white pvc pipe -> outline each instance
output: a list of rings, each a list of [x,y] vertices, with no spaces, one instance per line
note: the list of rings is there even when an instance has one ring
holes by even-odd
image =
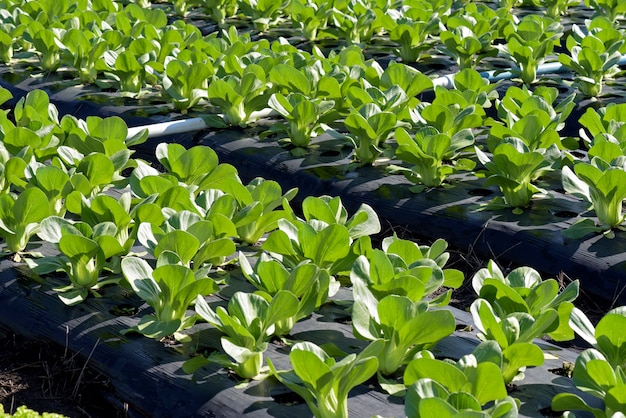
[[[128,128],[127,140],[145,129],[148,129],[148,138],[158,137],[168,135],[197,131],[207,128],[208,126],[204,120],[198,117],[199,118],[193,118],[167,122],[134,127]],[[254,120],[265,117],[275,115],[273,109],[268,108],[263,110],[252,112],[250,118]],[[227,118],[223,115],[217,115],[223,117],[227,123]]]
[[[129,128],[128,131],[127,139],[132,137],[144,129],[148,129],[148,138],[163,136],[201,130],[207,128],[207,125],[201,117],[154,124]],[[567,67],[558,62],[554,62],[543,64],[538,66],[536,74],[540,74],[559,73],[569,71]],[[516,75],[510,71],[488,71],[480,73],[481,77],[489,79],[490,82],[513,78]],[[453,81],[455,74],[450,74],[432,79],[433,86],[442,86],[446,88],[454,88]],[[271,108],[251,113],[251,119],[255,120],[261,118],[271,116],[276,114]],[[625,53],[616,64],[620,66],[626,65],[626,55]],[[226,120],[225,116],[221,116]]]
[[[537,67],[536,74],[541,74],[560,73],[569,71],[568,67],[558,62],[552,62],[550,63],[542,64]],[[510,71],[493,70],[493,71],[480,72],[481,77],[486,78],[491,82],[513,78],[516,74]],[[454,88],[453,84],[454,74],[450,74],[433,79],[433,86],[442,86],[446,88]],[[626,65],[626,54],[621,56],[621,57],[617,64],[619,66]]]

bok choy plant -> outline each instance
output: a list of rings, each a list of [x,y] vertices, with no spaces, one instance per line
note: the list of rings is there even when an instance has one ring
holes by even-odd
[[[65,49],[65,45],[60,41],[63,36],[63,30],[56,28],[47,28],[41,23],[35,20],[31,20],[28,24],[27,28],[22,35],[26,41],[32,44],[39,56],[41,68],[45,71],[50,72],[54,71],[59,68],[62,62],[61,57],[61,51]]]
[[[577,333],[594,347],[580,353],[575,363],[572,379],[575,386],[584,392],[603,401],[603,409],[591,405],[579,396],[572,393],[559,393],[552,399],[552,410],[557,411],[572,411],[576,410],[589,412],[598,418],[618,416],[626,409],[626,402],[624,398],[626,391],[626,374],[624,370],[626,362],[623,345],[626,322],[626,311],[624,307],[619,307],[607,312],[595,328],[581,310],[575,309],[571,322]]]
[[[450,136],[439,132],[433,127],[419,128],[413,136],[401,127],[395,131],[395,137],[398,147],[395,153],[396,157],[403,161],[412,165],[411,167],[389,166],[393,172],[401,172],[408,180],[419,185],[411,187],[412,192],[420,192],[426,187],[439,187],[453,173],[464,170],[472,170],[476,164],[470,159],[456,159],[462,150],[474,144],[474,137],[470,129],[465,129]]]
[[[321,125],[321,121],[323,117],[334,109],[334,101],[330,100],[312,99],[300,93],[291,93],[286,96],[279,93],[274,93],[269,100],[268,105],[280,115],[287,120],[288,125],[280,125],[274,129],[273,125],[271,131],[282,130],[287,131],[291,144],[297,147],[307,148],[312,138],[323,132]]]
[[[478,176],[486,177],[485,186],[497,185],[503,194],[503,198],[499,197],[494,198],[486,207],[486,209],[508,207],[514,208],[514,213],[521,213],[524,207],[528,206],[533,196],[542,191],[533,182],[546,172],[553,170],[552,165],[560,159],[561,154],[555,144],[547,150],[539,151],[531,151],[527,145],[517,138],[510,137],[495,148],[491,158],[477,147],[475,147],[476,154],[479,160],[484,166],[486,170],[477,172]]]
[[[573,339],[573,331],[569,324],[569,319],[574,308],[572,302],[578,296],[578,281],[573,282],[559,294],[559,285],[554,279],[542,280],[536,271],[528,267],[520,267],[505,276],[493,261],[489,261],[488,267],[477,272],[472,279],[472,284],[479,297],[470,308],[474,322],[479,331],[478,337],[484,341],[491,341],[492,345],[486,345],[484,349],[502,358],[501,368],[505,383],[524,378],[523,372],[526,366],[537,366],[543,364],[544,358],[542,350],[531,341],[547,335],[556,340],[562,341]]]
[[[9,153],[26,161],[30,161],[33,156],[38,162],[44,162],[57,155],[57,149],[62,142],[62,133],[59,128],[58,110],[50,101],[48,95],[42,90],[37,89],[29,92],[26,96],[19,99],[13,110],[13,118],[9,119],[6,112],[0,112],[0,138]]]
[[[325,31],[328,25],[328,22],[331,16],[333,3],[322,0],[292,0],[290,4],[290,16],[293,27],[298,29],[304,38],[310,41],[315,41],[321,36],[320,32]]]
[[[565,122],[575,107],[574,98],[574,93],[564,98],[557,105],[556,101],[559,95],[558,90],[552,87],[540,86],[531,91],[525,86],[521,88],[512,86],[507,89],[505,96],[497,103],[498,117],[505,125],[489,121],[491,128],[488,135],[487,144],[489,150],[493,151],[495,147],[508,137],[514,137],[520,139],[533,151],[540,149],[547,149],[555,143],[559,149],[567,148],[572,150],[578,147],[577,139],[560,138],[559,131],[565,127]]]
[[[519,402],[508,395],[499,365],[491,358],[484,355],[483,347],[479,345],[472,354],[465,355],[456,362],[435,359],[432,353],[425,351],[419,353],[407,366],[404,372],[404,383],[407,387],[405,403],[405,412],[408,418],[437,417],[451,417],[467,414],[468,416],[485,417],[513,418],[518,416]],[[489,407],[483,410],[484,406],[492,403]]]
[[[225,19],[233,17],[237,14],[239,7],[239,2],[236,0],[198,0],[198,4],[202,7],[205,13],[215,22],[222,26],[225,23]]]
[[[281,219],[293,219],[294,215],[289,203],[297,193],[298,189],[294,188],[289,190],[283,194],[280,185],[276,182],[259,177],[252,180],[245,188],[247,195],[241,194],[240,200],[245,199],[245,206],[232,217],[232,221],[237,229],[238,237],[243,241],[250,244],[254,244],[258,242],[263,235],[277,228],[277,222]],[[277,208],[282,205],[282,209]]]
[[[413,302],[425,301],[430,306],[444,306],[448,303],[451,296],[451,290],[446,291],[431,299],[429,296],[443,287],[452,288],[458,288],[465,278],[460,270],[444,268],[450,254],[445,251],[447,244],[443,239],[436,240],[431,246],[420,246],[411,241],[400,239],[394,236],[385,238],[382,243],[382,249],[375,249],[366,256],[359,256],[354,263],[350,272],[350,278],[353,283],[358,281],[366,285],[375,297],[379,300],[388,295],[406,296]]]
[[[283,384],[303,398],[316,418],[348,418],[348,394],[356,386],[366,381],[375,374],[378,367],[378,359],[371,353],[377,351],[379,347],[371,346],[358,354],[351,354],[338,361],[331,357],[321,348],[310,342],[299,342],[292,347],[289,356],[293,369],[288,371],[277,371],[270,359],[268,359],[268,364],[273,375]]]
[[[208,99],[208,79],[212,76],[213,69],[209,62],[194,62],[190,63],[177,59],[173,59],[168,61],[165,67],[165,73],[162,81],[164,92],[173,102],[175,108],[184,111],[198,104],[201,99]]]
[[[365,0],[344,0],[334,2],[330,20],[334,28],[337,32],[338,38],[344,40],[350,44],[358,44],[369,41],[374,33],[375,27],[374,23],[377,19],[375,8],[372,7],[370,3]]]
[[[438,11],[431,3],[424,1],[419,1],[409,5],[405,5],[404,10],[389,9],[383,18],[383,22],[386,30],[389,34],[390,40],[399,45],[394,49],[394,53],[401,58],[404,63],[418,62],[422,54],[432,47],[433,43],[431,36],[439,32],[441,21]]]
[[[40,222],[51,214],[50,206],[47,203],[47,196],[42,190],[36,187],[29,187],[17,196],[12,193],[4,193],[0,194],[0,236],[5,240],[6,250],[9,253],[19,253],[25,250],[30,240],[39,230],[40,226]]]
[[[62,302],[68,305],[75,305],[84,301],[90,293],[99,298],[98,290],[107,284],[115,284],[120,281],[120,277],[102,278],[106,272],[116,274],[120,273],[120,257],[128,252],[120,243],[116,236],[118,231],[116,225],[112,222],[104,222],[97,224],[92,227],[82,221],[74,223],[61,217],[51,216],[41,221],[41,228],[38,234],[41,239],[56,244],[61,254],[57,256],[49,256],[37,259],[25,260],[34,273],[41,275],[47,274],[57,271],[65,272],[70,280],[69,285],[54,288]]]
[[[619,18],[623,18],[626,14],[626,5],[618,0],[585,0],[585,5],[594,9],[596,15],[605,17],[611,22],[616,22]]]
[[[173,213],[161,227],[145,222],[139,225],[137,236],[138,241],[162,264],[182,264],[191,269],[195,274],[208,273],[208,269],[213,265],[221,265],[226,257],[235,253],[235,244],[230,238],[215,236],[216,229],[211,221],[202,219],[198,214],[183,210]]]
[[[255,27],[260,32],[266,32],[270,27],[275,26],[283,15],[283,10],[288,6],[289,2],[285,0],[280,1],[270,0],[242,0],[237,2],[240,9],[244,16],[249,17],[252,21]]]
[[[587,108],[584,114],[580,117],[579,122],[586,130],[581,130],[580,135],[586,146],[590,149],[598,137],[598,140],[602,139],[619,144],[623,149],[626,142],[626,104],[619,104],[611,103],[599,109]]]
[[[309,315],[326,301],[331,280],[330,276],[326,270],[321,269],[313,264],[305,262],[300,263],[294,269],[288,269],[280,262],[264,253],[260,255],[254,269],[244,254],[240,252],[238,257],[243,274],[258,289],[257,293],[269,300],[280,291],[289,291],[299,299],[298,308],[293,316],[285,316],[276,322],[274,334],[280,336],[288,334],[296,323]]]
[[[460,70],[467,68],[475,68],[478,63],[486,57],[497,55],[497,49],[492,46],[492,40],[498,37],[498,25],[508,20],[505,13],[495,12],[485,5],[476,6],[475,4],[469,4],[464,9],[464,13],[455,15],[448,18],[445,25],[445,30],[441,31],[439,36],[442,44],[438,49],[455,60]]]
[[[361,204],[354,214],[349,217],[347,210],[341,201],[341,197],[321,196],[317,197],[313,196],[307,196],[302,203],[302,209],[303,215],[307,222],[311,222],[318,221],[329,225],[334,224],[344,225],[348,230],[349,235],[353,239],[357,239],[379,233],[381,229],[381,225],[378,216],[372,207],[365,203]]]
[[[498,99],[497,83],[490,83],[489,79],[482,77],[478,71],[470,68],[467,68],[455,74],[452,80],[454,89],[447,89],[441,86],[435,86],[436,100],[437,104],[449,107],[457,107],[460,109],[465,109],[472,106],[476,115],[484,118],[485,114],[484,109],[492,106],[492,100]]]
[[[220,164],[216,153],[208,146],[195,146],[188,149],[179,144],[173,143],[162,143],[156,146],[155,156],[163,166],[168,174],[172,175],[177,180],[192,188],[194,195],[201,191],[211,189],[219,189],[236,197],[246,193],[245,188],[241,182],[236,169],[228,164]],[[144,172],[150,175],[159,173],[155,170],[149,170],[144,165]],[[141,176],[136,177],[141,181]]]
[[[253,121],[252,113],[265,108],[268,102],[265,70],[257,64],[251,64],[245,67],[241,76],[235,75],[229,75],[222,77],[215,77],[210,81],[208,89],[208,96],[210,101],[213,105],[217,106],[224,112],[227,123],[244,127],[248,124]]]
[[[260,374],[263,363],[263,354],[266,350],[269,339],[275,332],[275,325],[281,320],[294,316],[298,309],[298,298],[288,291],[280,291],[268,300],[259,294],[239,292],[235,293],[229,300],[227,309],[219,305],[214,311],[202,297],[198,296],[195,309],[198,315],[224,333],[221,339],[222,348],[231,359],[223,355],[213,355],[208,358],[198,357],[187,362],[183,369],[187,372],[192,372],[209,362],[214,362],[220,365],[231,369],[239,376],[246,379],[251,379],[256,377]]]
[[[158,265],[153,269],[148,262],[138,257],[131,256],[123,259],[121,263],[121,268],[124,276],[136,294],[154,309],[154,314],[148,314],[143,316],[137,325],[130,328],[125,332],[138,332],[150,338],[160,339],[191,327],[196,321],[196,314],[188,314],[187,309],[197,298],[211,294],[218,290],[215,280],[202,275],[195,276],[192,270],[185,266],[178,264],[168,264]]]
[[[559,61],[574,72],[575,76],[573,85],[586,97],[595,97],[601,94],[604,79],[612,77],[618,70],[617,64],[622,54],[626,52],[626,46],[622,35],[615,36],[615,30],[610,23],[604,23],[600,20],[593,20],[585,32],[574,24],[572,28],[572,35],[568,36],[566,44],[570,54],[559,54]]]
[[[536,81],[536,75],[537,67],[542,64],[547,56],[551,55],[555,45],[559,45],[559,40],[563,33],[564,29],[560,23],[549,18],[531,14],[526,16],[517,24],[510,22],[504,29],[504,34],[507,40],[506,45],[501,48],[501,51],[519,67],[511,72],[517,73],[526,86]]]
[[[382,350],[378,356],[378,371],[383,375],[389,375],[395,372],[409,361],[420,350],[431,348],[440,340],[450,335],[454,332],[456,324],[455,318],[449,310],[428,310],[428,302],[424,301],[413,302],[405,296],[389,295],[378,300],[361,280],[354,280],[353,285],[354,304],[352,310],[352,320],[354,333],[358,338],[373,341],[382,341]]]
[[[379,106],[373,103],[367,103],[361,107],[359,111],[352,109],[350,113],[346,118],[344,123],[350,134],[346,136],[340,134],[339,137],[347,138],[352,144],[355,150],[355,159],[360,163],[368,165],[373,164],[383,151],[382,146],[396,126],[397,122],[397,116],[393,112],[387,111],[382,111]]]
[[[581,161],[575,162],[573,170],[567,166],[563,167],[562,172],[563,188],[569,193],[590,203],[594,210],[599,223],[597,227],[594,221],[588,218],[582,219],[574,224],[566,231],[566,235],[574,238],[579,237],[595,232],[603,232],[611,237],[613,228],[619,228],[626,216],[622,213],[623,201],[626,197],[626,159],[621,147],[613,142],[598,139],[597,143],[591,147],[588,154],[591,159],[589,163]]]
[[[306,220],[299,219],[293,220],[282,219],[278,220],[278,230],[271,232],[261,248],[278,259],[288,268],[294,268],[303,261],[310,262],[319,267],[328,271],[331,276],[331,282],[329,286],[328,296],[334,295],[339,289],[339,283],[332,276],[349,271],[356,258],[371,249],[371,242],[369,235],[380,232],[380,224],[377,216],[369,206],[363,205],[349,218],[340,198],[331,198],[326,195],[319,198],[309,197],[303,202],[303,212]]]

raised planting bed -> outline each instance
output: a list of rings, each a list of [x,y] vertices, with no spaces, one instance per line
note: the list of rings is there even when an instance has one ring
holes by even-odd
[[[0,234],[5,255],[0,321],[18,332],[65,342],[111,378],[121,399],[138,415],[157,416],[354,416],[452,416],[463,408],[495,417],[543,416],[571,409],[609,415],[625,409],[620,354],[625,315],[622,308],[609,312],[594,326],[575,305],[579,291],[608,305],[624,303],[624,226],[626,115],[621,88],[626,50],[622,6],[602,1],[575,4],[538,1],[527,9],[514,2],[322,2],[235,2],[196,6],[185,2],[125,5],[105,0],[90,5],[1,0],[0,74],[1,88],[0,137]],[[465,274],[448,265],[447,245],[492,262]],[[194,128],[157,139],[150,125],[186,118]],[[463,286],[477,293],[464,312],[448,307],[453,290]],[[587,349],[581,354],[558,348],[544,340],[571,341],[576,333]],[[398,230],[407,230],[430,245],[398,238]],[[550,370],[575,367],[558,377]]]

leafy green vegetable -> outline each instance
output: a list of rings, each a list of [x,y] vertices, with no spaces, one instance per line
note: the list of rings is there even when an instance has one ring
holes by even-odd
[[[18,253],[23,251],[26,247],[31,237],[37,233],[40,227],[40,222],[50,215],[50,208],[48,204],[42,204],[42,202],[47,202],[47,196],[43,191],[35,187],[30,187],[17,196],[10,194],[0,194],[0,235],[5,241],[7,251],[11,253]]]
[[[313,100],[299,93],[292,93],[286,96],[279,93],[274,93],[269,100],[268,105],[288,121],[289,125],[283,128],[288,132],[291,144],[297,147],[307,147],[311,139],[322,132],[320,120],[326,114],[334,109],[334,101],[330,100]]]
[[[557,340],[573,339],[573,333],[568,323],[573,307],[571,301],[578,296],[578,283],[573,281],[560,295],[558,283],[552,279],[543,281],[536,271],[527,267],[517,268],[505,277],[495,263],[490,262],[486,269],[482,269],[472,278],[472,283],[479,297],[470,308],[474,322],[480,331],[478,337],[484,341],[491,341],[492,344],[483,346],[485,350],[502,358],[501,367],[505,383],[524,378],[523,371],[526,366],[537,366],[543,364],[544,358],[541,349],[532,343],[533,339],[548,335]]]
[[[484,357],[480,345],[473,353],[465,356],[454,363],[448,360],[436,360],[430,351],[419,352],[417,357],[408,364],[404,373],[404,384],[408,387],[405,403],[405,411],[408,417],[426,417],[457,416],[463,414],[480,417],[517,417],[520,402],[507,395],[505,384],[498,364],[494,363],[493,358]],[[491,402],[495,403],[484,411],[482,407]]]
[[[302,212],[307,222],[320,221],[329,225],[336,224],[344,225],[347,229],[351,238],[355,239],[376,234],[380,232],[381,228],[380,221],[376,213],[371,206],[365,203],[361,204],[354,214],[348,218],[348,212],[339,197],[323,196],[317,197],[311,196],[307,196],[302,203]]]
[[[241,76],[235,75],[228,75],[222,78],[215,78],[209,83],[208,93],[209,99],[212,104],[219,107],[225,114],[225,118],[228,123],[232,125],[239,125],[244,127],[253,120],[252,112],[264,109],[267,105],[268,98],[266,94],[267,89],[266,82],[266,73],[264,69],[257,64],[251,64],[245,67]]]
[[[425,301],[431,306],[441,306],[447,304],[451,296],[451,289],[430,300],[428,296],[444,287],[457,288],[462,284],[464,278],[461,271],[453,269],[444,269],[450,253],[444,252],[448,244],[442,239],[435,241],[431,247],[419,246],[414,242],[393,237],[388,237],[383,240],[382,250],[376,249],[366,256],[361,256],[357,258],[352,267],[350,277],[353,283],[358,282],[365,284],[378,300],[389,295],[407,296],[413,302]]]
[[[471,4],[465,7],[465,13],[449,17],[446,23],[446,29],[440,33],[441,45],[437,48],[443,53],[453,58],[461,70],[468,68],[474,68],[483,58],[496,55],[498,51],[490,44],[495,35],[495,29],[500,20],[507,21],[486,6]]]
[[[575,386],[585,392],[604,401],[604,409],[593,407],[577,395],[569,393],[560,393],[553,398],[552,409],[556,411],[579,410],[590,412],[596,417],[601,418],[615,416],[626,408],[624,397],[626,393],[626,375],[624,371],[624,366],[626,358],[624,350],[624,327],[626,320],[624,307],[619,307],[610,311],[600,320],[595,328],[580,310],[575,309],[571,322],[577,333],[594,347],[583,351],[577,358],[572,376]]]
[[[210,148],[206,146],[196,146],[186,149],[181,145],[174,143],[162,143],[157,145],[155,155],[166,171],[180,181],[191,187],[195,193],[210,189],[217,189],[231,194],[237,198],[242,195],[246,195],[245,188],[242,184],[234,167],[228,164],[220,164],[216,153]]]
[[[105,60],[105,56],[109,50],[109,45],[105,40],[91,32],[75,28],[71,28],[63,34],[62,42],[66,48],[65,52],[71,56],[65,60],[72,62],[74,67],[78,70],[79,79],[84,83],[94,83],[97,79],[98,73],[110,69]]]
[[[538,272],[530,267],[518,267],[505,276],[496,263],[490,260],[487,267],[479,270],[472,278],[472,286],[479,297],[488,301],[500,319],[517,312],[523,312],[531,315],[535,321],[547,324],[548,335],[554,340],[559,341],[571,340],[574,336],[573,331],[569,325],[570,316],[574,308],[573,301],[578,297],[579,282],[575,280],[559,292],[559,285],[555,279],[542,280]],[[542,318],[553,318],[552,323]],[[542,335],[536,335],[531,338],[537,338]],[[529,341],[528,336],[522,340]]]
[[[208,98],[208,80],[212,73],[213,69],[210,62],[198,62],[188,63],[181,60],[175,59],[169,61],[166,65],[165,70],[165,74],[162,81],[165,93],[173,100],[175,108],[184,111],[198,104],[199,100]]]
[[[591,161],[587,163],[582,161],[575,164],[573,172],[568,166],[563,167],[562,172],[563,187],[566,191],[591,203],[600,224],[599,227],[588,229],[593,226],[593,221],[583,219],[570,227],[568,234],[573,237],[583,236],[590,232],[597,232],[608,231],[618,226],[623,222],[622,203],[626,196],[626,172],[624,168],[624,158],[620,147],[616,144],[604,141],[595,145],[590,150]]]
[[[572,34],[568,36],[566,45],[571,54],[559,54],[558,58],[561,63],[575,73],[574,86],[584,95],[588,97],[595,97],[601,94],[604,78],[610,78],[618,70],[617,65],[622,53],[626,52],[626,47],[623,36],[618,35],[610,24],[603,24],[601,20],[593,20],[585,32],[575,24],[572,28]]]
[[[290,16],[293,27],[299,29],[304,38],[310,41],[314,41],[318,39],[321,30],[325,30],[331,15],[333,3],[322,0],[292,0],[290,6]]]
[[[200,295],[196,302],[196,312],[205,320],[217,328],[225,334],[221,339],[222,349],[235,361],[230,361],[220,356],[213,356],[206,359],[207,362],[212,361],[230,368],[242,378],[253,378],[259,375],[263,361],[263,354],[270,338],[275,332],[275,325],[281,320],[294,316],[298,309],[298,299],[294,294],[285,290],[276,293],[269,301],[261,295],[251,293],[237,292],[229,299],[227,311],[222,305],[213,310]],[[199,367],[201,363],[197,362],[189,365],[194,368]]]
[[[55,71],[61,64],[61,51],[66,48],[61,41],[62,33],[58,28],[47,28],[40,22],[34,20],[29,23],[27,28],[22,35],[26,41],[30,42],[34,46],[40,57],[41,68],[48,72]]]
[[[363,281],[355,280],[353,284],[354,303],[352,313],[352,319],[354,334],[359,338],[374,341],[383,341],[383,348],[378,357],[378,370],[384,375],[392,374],[409,361],[418,351],[432,347],[440,340],[454,333],[456,323],[455,318],[449,310],[428,310],[428,303],[424,301],[413,302],[405,296],[388,295],[380,300],[376,299]]]
[[[491,158],[475,146],[477,158],[485,167],[485,171],[477,173],[480,175],[486,177],[485,186],[497,184],[504,196],[503,201],[500,197],[493,200],[488,207],[508,207],[517,208],[516,213],[529,204],[534,194],[542,190],[532,183],[542,175],[552,169],[552,165],[559,160],[561,154],[556,145],[551,146],[548,150],[532,151],[520,140],[510,136],[506,142],[499,144],[495,149]]]
[[[66,273],[71,283],[54,289],[58,294],[59,298],[67,305],[75,305],[84,301],[90,293],[99,298],[98,290],[106,285],[118,283],[120,279],[115,277],[102,280],[102,276],[105,270],[114,273],[119,273],[120,257],[128,252],[116,239],[117,228],[113,222],[104,222],[96,224],[92,227],[83,222],[74,223],[59,217],[51,216],[41,221],[41,229],[38,233],[39,237],[46,241],[56,244],[62,255],[26,260],[29,267],[37,274],[47,274],[57,271],[62,271]]]
[[[282,383],[304,399],[316,418],[348,418],[348,394],[356,386],[364,382],[374,374],[378,367],[378,359],[370,353],[377,351],[377,347],[366,349],[357,355],[351,354],[337,362],[319,347],[311,342],[300,342],[293,346],[289,355],[293,370],[287,371],[277,371],[270,359],[268,359],[268,364],[274,376]]]
[[[432,47],[433,41],[430,37],[439,31],[439,27],[441,20],[434,6],[427,2],[415,2],[415,4],[405,6],[408,10],[401,11],[393,9],[389,10],[383,18],[385,28],[389,34],[389,39],[399,45],[393,51],[405,63],[410,63],[419,61],[423,53]]]
[[[205,277],[196,277],[191,269],[185,266],[177,264],[167,264],[159,265],[154,269],[143,259],[132,256],[123,259],[121,265],[124,276],[138,296],[154,309],[154,314],[144,315],[136,326],[132,327],[125,332],[136,331],[150,338],[159,339],[191,327],[196,320],[196,314],[188,315],[187,309],[197,297],[205,296],[218,291],[217,285],[212,279]]]
[[[219,230],[212,221],[202,219],[199,215],[185,210],[181,210],[171,215],[161,227],[145,222],[139,225],[137,239],[160,263],[182,264],[191,269],[195,274],[200,275],[207,272],[211,265],[222,265],[226,257],[235,253],[235,243],[227,237],[223,237],[216,234]]]
[[[599,109],[587,108],[584,114],[580,117],[579,122],[587,131],[581,130],[581,137],[589,149],[598,138],[617,143],[621,146],[626,143],[626,104],[609,103],[606,107],[602,107]]]
[[[536,75],[537,67],[543,63],[546,57],[552,53],[554,46],[559,44],[559,40],[562,35],[564,30],[562,25],[558,22],[550,18],[532,14],[526,16],[516,25],[512,22],[503,30],[507,40],[507,45],[501,48],[505,55],[513,61],[519,68],[512,71],[519,75],[526,86],[536,81]]]
[[[498,104],[498,117],[505,125],[490,123],[492,125],[488,135],[487,144],[489,150],[493,151],[495,147],[508,137],[514,137],[520,139],[533,151],[540,149],[547,149],[555,143],[559,149],[568,148],[578,148],[577,138],[573,145],[560,137],[558,132],[565,126],[565,122],[571,113],[575,105],[574,100],[576,94],[571,94],[562,100],[555,107],[555,102],[559,95],[558,90],[552,87],[540,86],[531,91],[524,86],[520,88],[512,86],[507,89],[506,94]]]
[[[618,0],[585,0],[585,4],[588,8],[590,5],[594,10],[596,14],[600,16],[604,16],[611,22],[615,22],[626,14],[626,5]]]
[[[237,0],[198,0],[198,2],[201,6],[206,14],[214,21],[220,25],[224,23],[226,18],[232,17],[236,15],[239,7]]]
[[[0,404],[0,417],[3,418],[65,418],[65,416],[60,414],[47,412],[39,413],[23,405],[18,407],[13,414],[6,413],[4,410],[4,406]]]
[[[438,131],[433,127],[419,128],[413,136],[409,135],[407,131],[402,128],[398,128],[395,133],[395,138],[398,145],[396,156],[401,160],[413,165],[409,168],[393,166],[391,168],[404,174],[406,178],[415,183],[430,187],[438,187],[446,180],[449,175],[462,170],[472,170],[476,164],[466,158],[455,161],[460,151],[474,143],[474,137],[470,129],[458,132],[451,137]],[[414,192],[421,189],[413,187]]]
[[[357,44],[368,41],[374,33],[374,23],[377,19],[376,11],[364,0],[345,0],[343,1],[335,1],[332,8],[331,21],[338,33],[338,38],[346,41],[351,44]]]
[[[262,253],[253,269],[245,255],[240,252],[239,260],[242,271],[245,276],[260,292],[256,292],[269,300],[280,291],[288,291],[298,298],[298,309],[293,316],[285,316],[276,322],[274,334],[280,336],[287,334],[296,322],[308,316],[326,301],[331,280],[330,276],[326,270],[321,269],[313,264],[304,262],[289,270],[281,262]]]
[[[345,126],[351,134],[345,137],[349,139],[355,149],[355,157],[358,162],[365,164],[372,164],[378,158],[382,151],[381,147],[396,126],[397,121],[397,117],[394,113],[387,111],[382,111],[379,106],[373,103],[367,103],[361,107],[360,111],[352,110],[345,120]]]
[[[244,15],[251,19],[256,29],[260,32],[265,32],[272,26],[276,25],[282,14],[284,8],[288,5],[287,1],[283,0],[283,2],[272,0],[243,0],[238,2],[239,8]]]

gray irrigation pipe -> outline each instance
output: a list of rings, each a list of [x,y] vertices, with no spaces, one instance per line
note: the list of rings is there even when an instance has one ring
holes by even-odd
[[[167,135],[183,133],[202,130],[208,127],[205,121],[201,118],[191,118],[175,121],[153,124],[129,128],[127,138],[130,138],[147,128],[148,132],[148,138],[158,137]],[[515,73],[508,71],[495,70],[480,73],[483,78],[487,78],[490,82],[509,79],[515,76]],[[536,74],[560,73],[568,71],[568,68],[558,62],[539,65]],[[455,74],[450,74],[433,79],[433,86],[442,86],[446,88],[453,88],[453,81]],[[253,112],[251,118],[256,119],[269,116],[275,114],[272,109],[266,109],[261,111]],[[620,58],[617,64],[618,66],[626,65],[626,54]]]

